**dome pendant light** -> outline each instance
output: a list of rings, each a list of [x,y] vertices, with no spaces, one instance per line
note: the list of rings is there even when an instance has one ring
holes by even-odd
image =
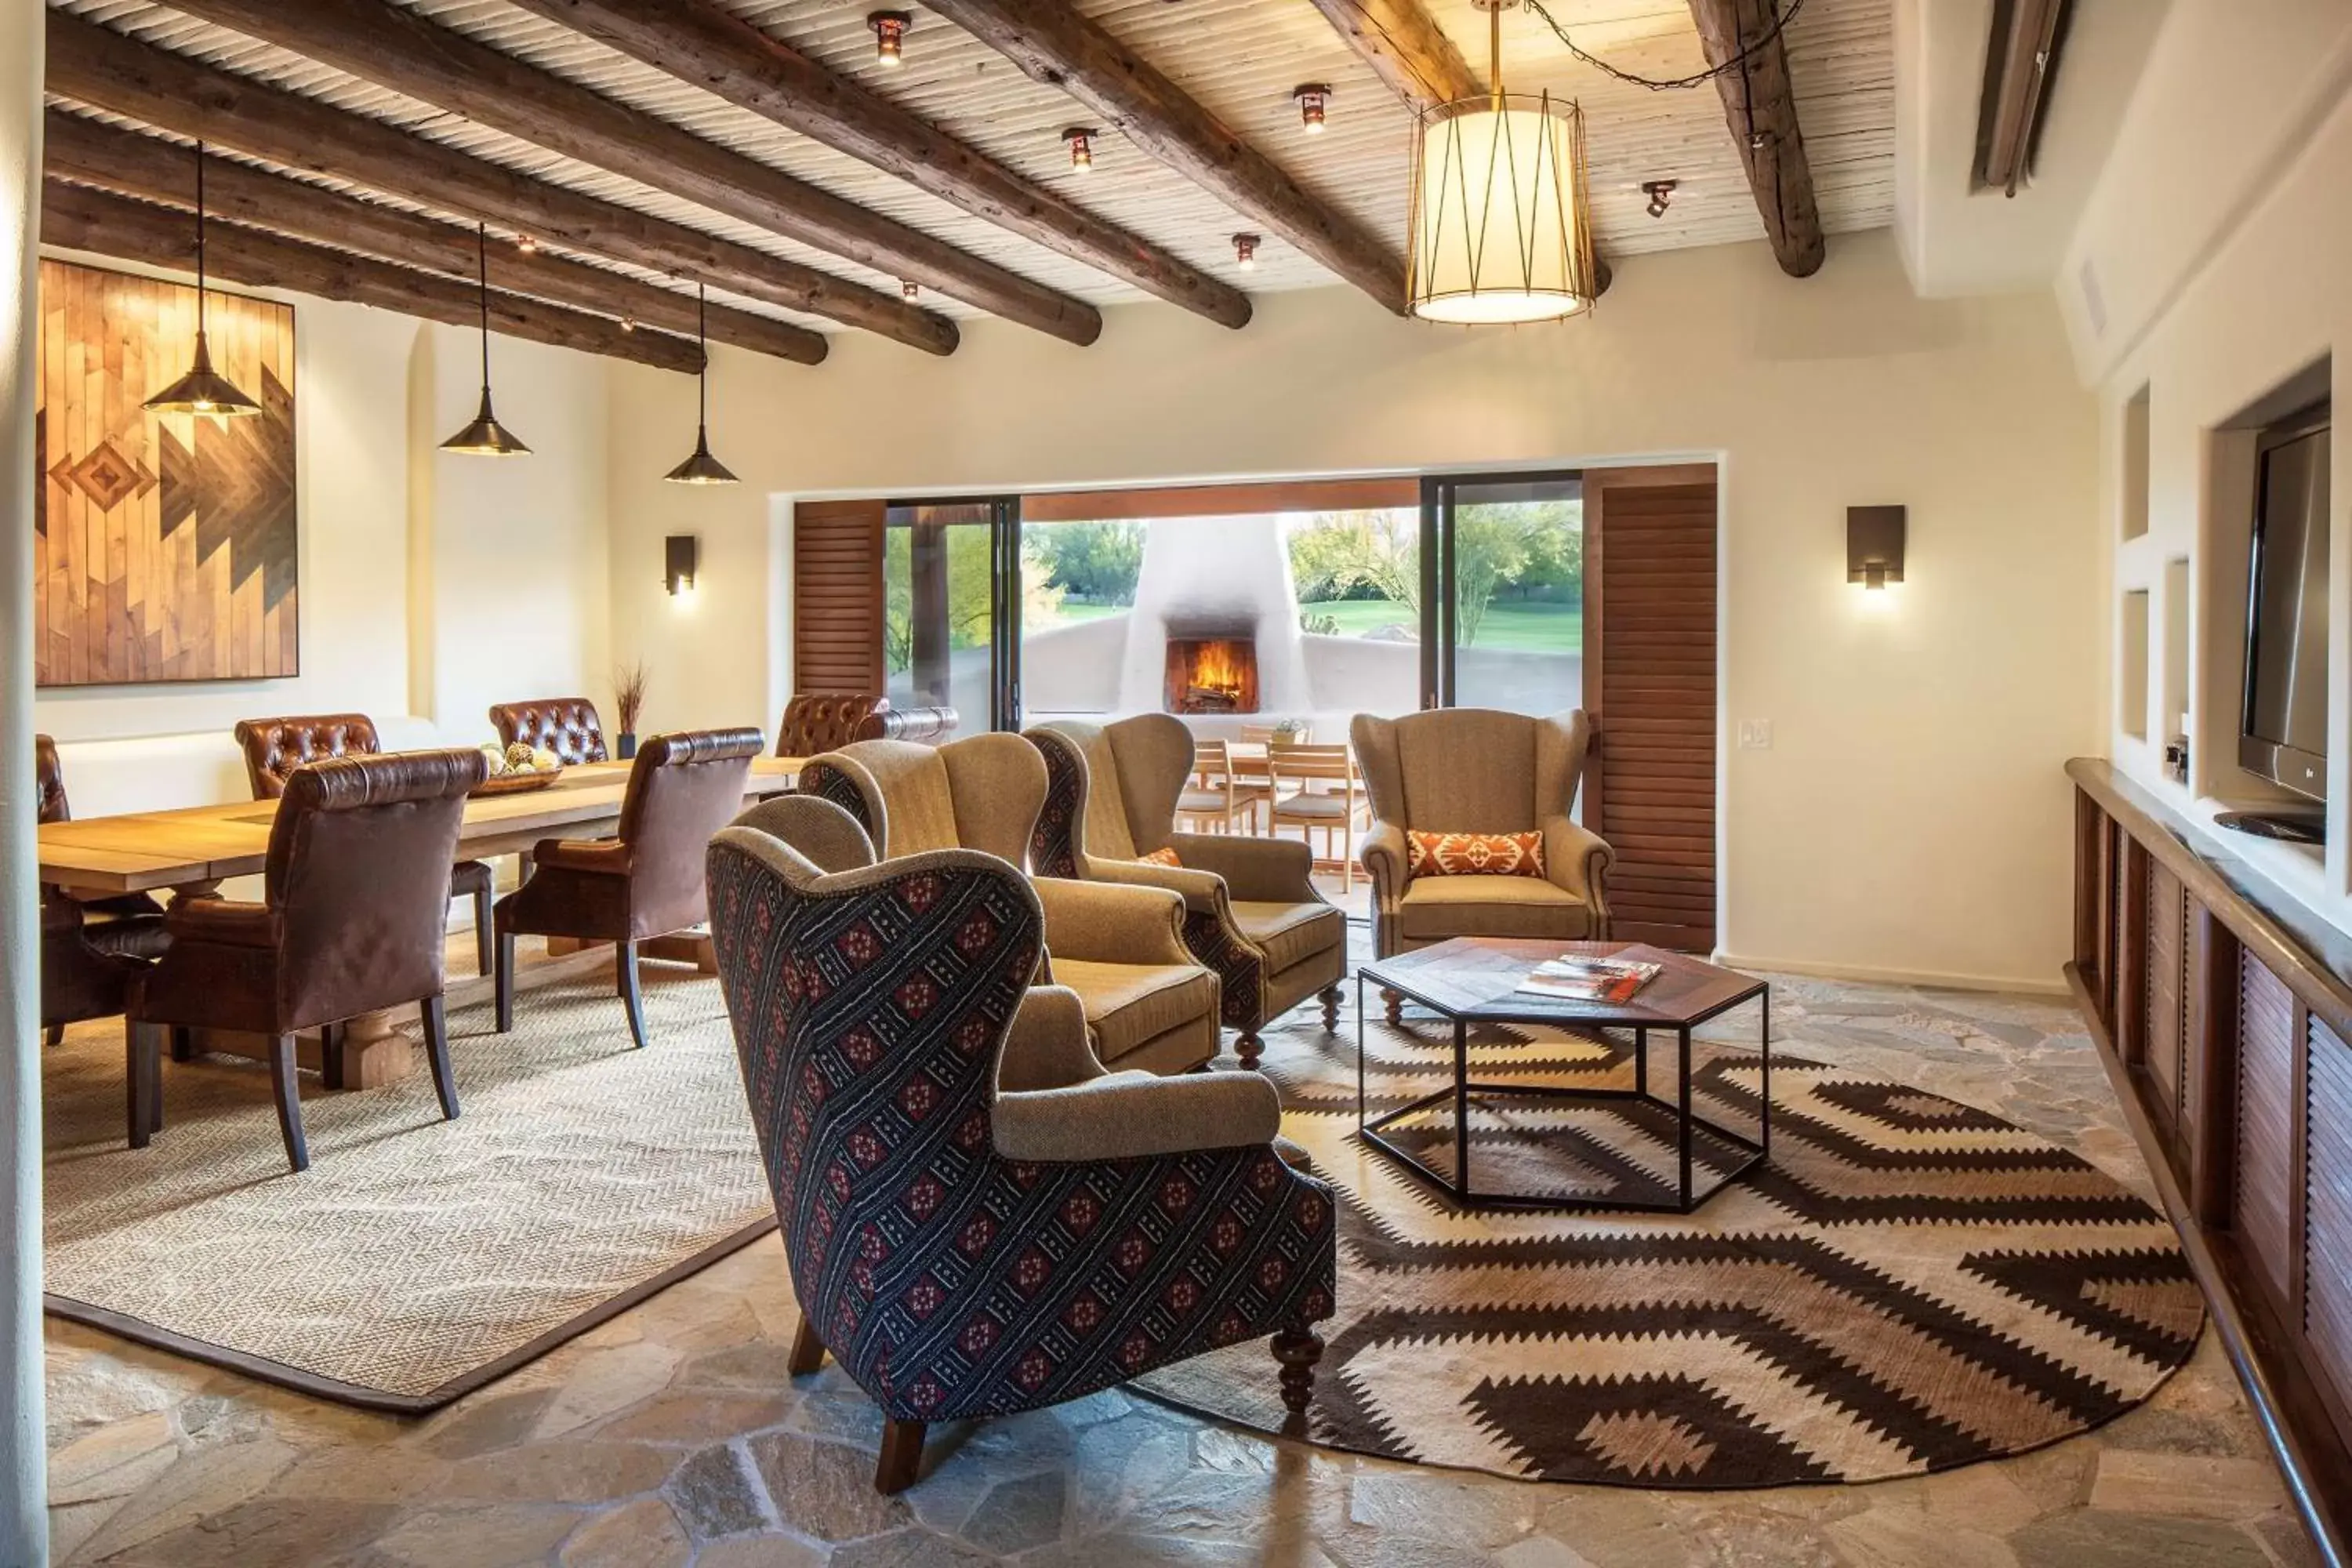
[[[1590,310],[1595,294],[1580,108],[1572,100],[1505,92],[1500,57],[1500,13],[1519,0],[1473,0],[1490,18],[1490,92],[1430,108],[1421,115],[1412,174],[1408,294],[1411,312],[1424,320],[1467,324],[1516,323],[1559,320]]]
[[[698,415],[697,445],[693,453],[664,477],[670,482],[698,485],[719,485],[739,483],[738,477],[714,458],[709,447],[707,422],[709,363],[707,335],[707,286],[698,284],[698,342],[703,352],[698,375]]]
[[[205,258],[205,143],[196,142],[196,267],[197,318],[195,340],[191,368],[185,374],[144,402],[144,408],[154,413],[182,413],[215,416],[237,416],[259,414],[260,406],[213,367],[208,353],[205,302],[207,289]]]
[[[528,455],[531,449],[498,422],[492,409],[488,361],[488,304],[487,284],[487,226],[478,224],[478,291],[479,298],[482,381],[480,404],[475,419],[440,445],[443,451],[502,458]]]

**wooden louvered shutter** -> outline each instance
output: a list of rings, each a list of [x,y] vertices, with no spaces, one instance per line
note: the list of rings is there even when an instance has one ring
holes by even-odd
[[[1585,780],[1584,820],[1616,853],[1607,881],[1615,938],[1706,953],[1717,940],[1717,480],[1711,465],[1646,469],[1591,470],[1584,474],[1585,578],[1585,705],[1592,721],[1595,749]]]
[[[885,691],[883,552],[885,503],[873,501],[799,502],[794,508],[793,585],[793,692],[838,692],[879,696]]]

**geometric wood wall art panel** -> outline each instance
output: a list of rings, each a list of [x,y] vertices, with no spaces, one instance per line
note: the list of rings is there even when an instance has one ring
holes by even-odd
[[[143,400],[186,372],[194,351],[197,291],[184,285],[44,259],[39,266],[40,370],[37,379],[36,681],[42,688],[288,677],[299,673],[294,311],[288,306],[212,291],[206,301],[208,343],[215,366],[262,406],[260,415],[231,419],[146,412]]]

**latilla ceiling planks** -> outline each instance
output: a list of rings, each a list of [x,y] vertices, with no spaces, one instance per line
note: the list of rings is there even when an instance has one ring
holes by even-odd
[[[1332,284],[1328,272],[1269,236],[1253,272],[1237,270],[1230,236],[1258,226],[1113,135],[1097,142],[1092,174],[1073,173],[1058,133],[1087,112],[918,5],[901,68],[876,66],[865,0],[719,0],[723,5],[829,68],[881,93],[1000,162],[1253,293]],[[1307,0],[1076,0],[1080,8],[1135,48],[1312,192],[1402,247],[1411,122],[1406,112]],[[1505,76],[1510,88],[1577,97],[1586,108],[1595,232],[1611,257],[1758,238],[1762,231],[1713,89],[1656,92],[1614,81],[1574,60],[1538,17],[1521,8],[1504,15]],[[1147,298],[1137,289],[501,0],[400,0],[435,20],[1059,289],[1104,306]],[[55,0],[62,8],[180,52],[381,119],[498,163],[887,290],[896,279],[456,117],[147,0]],[[1890,222],[1894,184],[1891,0],[1806,0],[1786,39],[1825,229],[1834,236]],[[1662,78],[1704,68],[1698,39],[1682,0],[1546,0],[1580,46],[1626,69]],[[1482,77],[1487,69],[1486,18],[1466,0],[1428,0],[1432,10]],[[1334,88],[1328,131],[1317,137],[1303,132],[1290,89],[1310,80]],[[1640,184],[1662,177],[1680,182],[1668,215],[1650,219]],[[736,298],[730,302],[826,331],[835,324]],[[927,291],[924,305],[959,318],[981,313]]]

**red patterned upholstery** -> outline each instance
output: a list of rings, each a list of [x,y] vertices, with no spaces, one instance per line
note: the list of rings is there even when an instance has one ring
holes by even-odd
[[[584,698],[572,697],[527,700],[496,705],[488,710],[489,721],[505,746],[521,742],[553,752],[565,765],[607,761],[609,755],[599,713],[593,702]]]

